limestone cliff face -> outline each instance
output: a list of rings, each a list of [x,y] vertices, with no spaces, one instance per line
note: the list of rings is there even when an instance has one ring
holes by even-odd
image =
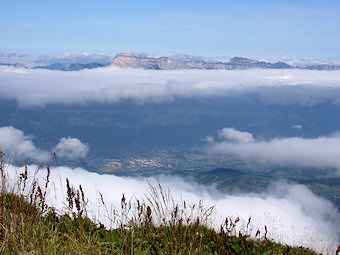
[[[111,63],[111,65],[115,65],[120,67],[141,68],[142,68],[146,66],[147,65],[151,66],[151,61],[144,61],[146,60],[142,58],[137,55],[128,53],[119,53],[113,60]],[[144,63],[147,62],[149,63]]]
[[[113,60],[110,64],[116,66],[124,68],[133,68],[148,69],[163,70],[186,69],[226,69],[230,70],[235,69],[267,68],[272,69],[294,68],[286,63],[280,62],[274,63],[270,63],[262,61],[252,60],[246,58],[236,57],[232,58],[229,62],[225,63],[221,62],[206,62],[202,60],[175,60],[169,57],[164,57],[154,58],[141,56],[136,54],[124,53],[119,53]]]
[[[177,61],[173,59],[168,57],[164,57],[154,58],[140,56],[135,54],[123,53],[119,53],[113,60],[110,64],[124,68],[132,68],[151,69],[162,70],[185,69],[225,69],[225,64],[221,63],[207,63],[201,60],[195,61],[188,61],[190,60],[182,61]]]

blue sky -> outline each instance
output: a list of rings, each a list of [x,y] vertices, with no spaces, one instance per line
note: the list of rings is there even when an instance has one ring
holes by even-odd
[[[174,54],[179,53],[196,55],[207,54],[220,55],[292,56],[305,57],[314,57],[340,59],[340,1],[260,1],[256,0],[250,1],[175,1],[119,1],[101,0],[91,1],[65,0],[53,1],[39,0],[33,1],[1,0],[0,7],[0,52],[8,53],[13,52],[32,54],[61,53],[77,53],[84,52],[113,54],[119,52],[131,52],[155,54]]]

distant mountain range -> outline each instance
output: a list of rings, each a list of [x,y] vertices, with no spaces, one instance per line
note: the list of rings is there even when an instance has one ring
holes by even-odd
[[[0,63],[0,66],[11,66],[17,68],[26,68],[23,64],[17,63],[12,64],[6,63]]]
[[[123,68],[129,68],[159,70],[193,69],[214,70],[224,69],[229,70],[262,69],[293,69],[316,70],[340,70],[340,65],[320,64],[313,65],[295,66],[282,62],[270,63],[270,62],[254,60],[242,57],[234,57],[228,62],[209,62],[198,59],[190,60],[191,59],[182,60],[169,57],[148,57],[136,54],[128,53],[118,53],[111,62],[106,64],[94,63],[81,64],[79,63],[55,63],[43,66],[36,66],[32,69],[42,69],[66,71],[77,71],[85,69],[90,69],[107,66],[115,66]],[[12,64],[0,63],[0,65],[12,66],[20,68],[24,67],[21,63]]]
[[[263,61],[259,61],[241,57],[234,57],[228,62],[206,62],[202,60],[176,60],[170,57],[162,57],[154,58],[142,56],[136,54],[124,53],[118,53],[110,64],[112,66],[116,66],[124,68],[131,68],[148,69],[163,70],[186,69],[204,69],[208,70],[223,69],[232,70],[239,69],[237,70],[261,68],[262,69],[297,69],[320,70],[340,70],[340,65],[318,64],[320,65],[293,66],[283,62],[279,62],[273,63]]]
[[[81,64],[79,63],[66,64],[60,63],[54,63],[49,65],[43,66],[37,66],[32,68],[35,69],[46,69],[51,70],[70,71],[79,71],[83,69],[90,69],[107,66],[107,65],[96,63]]]
[[[143,57],[135,54],[119,53],[113,60],[110,64],[111,65],[117,66],[125,68],[135,68],[148,69],[163,70],[186,69],[205,69],[209,70],[216,69],[225,69],[229,70],[238,69],[264,68],[277,69],[281,69],[294,68],[286,63],[281,62],[273,63],[275,64],[262,61],[258,61],[245,58],[237,57],[233,57],[230,61],[226,63],[222,62],[206,62],[202,60],[175,60],[169,57],[159,57],[157,58]]]

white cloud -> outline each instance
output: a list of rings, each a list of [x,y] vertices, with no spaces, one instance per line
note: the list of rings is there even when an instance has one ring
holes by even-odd
[[[44,150],[39,149],[34,145],[32,137],[24,134],[24,132],[11,126],[4,127],[0,127],[0,148],[7,156],[14,155],[16,160],[24,160],[28,159],[37,162],[43,161],[48,162],[51,158],[54,151],[57,157],[66,159],[73,160],[85,157],[89,151],[88,145],[82,143],[79,139],[69,137],[65,138],[61,138],[59,143],[54,147],[52,152]]]
[[[298,125],[300,124],[296,125],[293,125],[292,128],[297,129],[302,129],[302,125]]]
[[[169,71],[122,69],[112,67],[84,70],[77,72],[69,72],[42,70],[34,70],[28,69],[24,72],[18,73],[15,68],[0,67],[0,91],[1,97],[17,100],[20,105],[43,105],[49,103],[60,103],[115,102],[126,99],[133,99],[140,102],[151,101],[155,102],[163,100],[169,100],[179,96],[184,97],[239,96],[249,92],[269,103],[280,104],[315,104],[328,100],[339,104],[340,92],[340,71],[275,70],[177,70]]]
[[[226,141],[220,141],[208,146],[210,152],[236,156],[246,161],[267,164],[283,166],[315,167],[322,168],[333,168],[338,169],[340,174],[340,137],[337,132],[335,135],[315,138],[302,138],[298,137],[286,138],[276,138],[269,140],[257,139],[250,141],[238,139],[239,143],[234,143]],[[221,138],[221,130],[217,133]],[[250,138],[251,134],[247,133]],[[225,138],[229,138],[226,135]]]
[[[65,138],[61,138],[59,143],[58,143],[54,149],[54,151],[58,157],[64,158],[72,160],[81,158],[85,158],[85,157],[89,151],[89,150],[88,146],[82,143],[79,139],[75,138],[67,137],[68,138],[63,137]]]
[[[214,141],[214,137],[210,135],[207,136],[202,140],[208,142],[209,143],[213,143]]]
[[[232,141],[239,142],[247,143],[248,142],[253,142],[254,140],[254,138],[252,134],[248,132],[242,132],[237,130],[233,128],[223,128],[222,130],[218,130],[218,137],[227,139]]]
[[[190,204],[203,200],[205,206],[215,205],[216,210],[212,217],[211,227],[218,228],[226,216],[241,217],[241,225],[246,223],[251,215],[253,227],[252,236],[259,227],[262,232],[265,225],[268,229],[268,237],[280,242],[298,246],[306,246],[325,253],[329,252],[333,254],[339,241],[340,215],[331,203],[321,198],[316,196],[303,185],[295,185],[284,183],[276,183],[266,192],[258,194],[228,195],[209,191],[206,187],[193,183],[189,184],[177,177],[163,176],[160,181],[164,188],[169,187],[174,198],[179,203],[183,200]],[[150,191],[146,180],[139,178],[124,178],[112,175],[102,175],[84,170],[80,168],[72,169],[65,167],[58,167],[51,170],[51,189],[49,195],[49,204],[61,209],[67,204],[63,199],[65,195],[65,177],[69,178],[70,182],[76,187],[81,184],[89,201],[88,206],[90,217],[98,219],[109,227],[110,223],[106,216],[105,208],[100,205],[100,197],[98,191],[102,193],[108,210],[113,205],[116,209],[120,208],[120,196],[124,193],[127,199],[144,197]],[[38,177],[43,183],[47,171],[43,169],[38,173]],[[14,180],[13,166],[8,166],[8,172]],[[36,166],[31,165],[29,169],[31,173],[35,171]]]
[[[50,158],[50,153],[39,149],[35,146],[30,136],[26,136],[22,131],[11,126],[5,127],[0,127],[0,147],[6,154],[13,155],[18,159],[24,159],[22,160],[28,159],[36,161],[48,161]]]

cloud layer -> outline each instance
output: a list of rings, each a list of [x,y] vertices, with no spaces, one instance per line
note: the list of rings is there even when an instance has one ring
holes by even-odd
[[[304,186],[284,183],[275,183],[267,192],[259,194],[228,195],[219,193],[200,185],[193,183],[187,183],[178,177],[162,176],[159,179],[164,188],[170,188],[172,195],[177,202],[184,200],[188,204],[197,203],[202,199],[205,206],[215,205],[216,209],[210,226],[218,228],[226,216],[241,217],[241,225],[246,223],[249,217],[252,216],[253,234],[259,227],[263,231],[265,224],[268,229],[268,237],[277,241],[293,245],[310,247],[320,251],[334,253],[339,237],[340,221],[340,215],[331,203],[315,195]],[[89,212],[92,217],[99,220],[109,226],[105,209],[100,204],[100,197],[98,190],[102,193],[108,210],[113,206],[119,210],[121,197],[124,192],[127,199],[134,198],[142,198],[150,192],[147,181],[139,178],[124,178],[112,175],[103,175],[92,173],[80,168],[72,169],[65,167],[58,167],[51,170],[51,183],[49,197],[49,204],[61,209],[67,204],[63,199],[66,194],[65,177],[69,178],[70,182],[76,187],[81,184],[89,200]],[[16,172],[21,171],[12,166],[8,166],[10,179],[14,181]],[[37,175],[42,184],[47,172],[43,168]],[[31,173],[35,171],[36,166],[32,165],[28,167]]]
[[[65,138],[61,138],[60,141],[51,152],[46,150],[42,150],[36,147],[33,142],[33,137],[24,134],[24,132],[11,126],[4,127],[0,127],[0,149],[8,155],[14,155],[17,160],[31,160],[35,162],[45,161],[46,162],[51,159],[51,155],[55,152],[58,157],[70,160],[73,160],[85,157],[89,150],[88,146],[84,144],[78,139],[69,137]]]
[[[250,93],[269,103],[290,104],[294,103],[303,104],[315,104],[327,100],[338,104],[340,93],[340,71],[275,70],[180,70],[166,71],[123,69],[111,67],[73,72],[67,72],[43,70],[20,69],[0,67],[0,97],[17,100],[21,106],[28,105],[43,105],[49,103],[67,104],[74,103],[99,102],[115,102],[126,99],[133,99],[140,102],[170,100],[175,97],[216,96],[241,96],[246,93]]]
[[[208,149],[210,152],[236,156],[246,161],[279,166],[292,166],[307,167],[330,168],[338,169],[340,175],[340,137],[338,133],[333,135],[315,138],[303,138],[299,137],[285,138],[276,138],[269,140],[253,139],[252,133],[244,132],[240,132],[236,130],[228,128],[225,128],[218,132],[218,137],[223,138],[228,138],[229,141],[223,139],[215,142],[211,142]],[[220,135],[227,133],[225,130],[229,130],[228,135]]]

